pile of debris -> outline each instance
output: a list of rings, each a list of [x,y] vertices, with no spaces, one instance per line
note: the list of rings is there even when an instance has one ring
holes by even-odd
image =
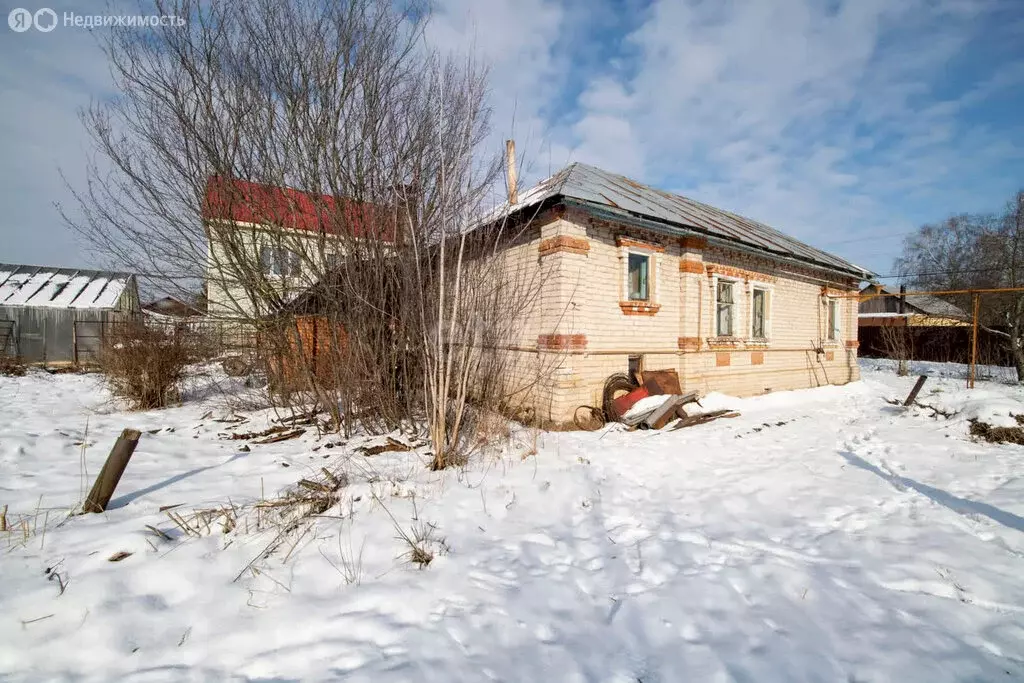
[[[740,413],[729,410],[703,411],[697,391],[682,392],[677,372],[671,369],[640,372],[636,379],[626,374],[611,375],[605,383],[602,410],[591,409],[591,420],[587,422],[580,419],[580,410],[576,416],[577,427],[594,429],[601,425],[596,422],[619,422],[632,428],[673,430],[705,423],[716,419],[737,417]],[[698,409],[687,412],[689,404],[695,404]]]

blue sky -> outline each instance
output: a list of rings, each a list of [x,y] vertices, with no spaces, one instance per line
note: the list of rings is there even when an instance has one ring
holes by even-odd
[[[429,42],[446,50],[475,50],[492,65],[493,150],[511,135],[525,158],[527,182],[536,180],[572,161],[582,161],[755,218],[885,275],[905,233],[956,212],[997,211],[1024,182],[1024,0],[668,0],[660,1],[440,0],[428,31]],[[92,98],[113,96],[104,60],[88,30],[59,26],[51,33],[3,31],[0,40],[0,150],[0,185],[5,217],[0,227],[0,261],[75,266],[99,264],[62,224],[53,202],[71,203],[59,171],[78,187],[83,183],[89,143],[77,120],[77,110]],[[100,6],[92,3],[48,3],[57,12],[93,13]],[[14,5],[36,11],[42,4],[5,2],[0,4],[5,17]]]

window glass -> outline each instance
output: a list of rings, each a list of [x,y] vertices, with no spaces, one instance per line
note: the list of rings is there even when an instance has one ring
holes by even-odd
[[[649,297],[648,278],[649,274],[649,257],[646,255],[630,253],[628,256],[628,266],[629,300],[647,300]]]
[[[838,320],[838,302],[834,299],[830,299],[828,302],[828,340],[835,341],[839,337]]]
[[[766,338],[766,333],[765,317],[766,311],[766,290],[754,289],[752,295],[752,326],[751,335],[755,338]]]
[[[717,323],[717,336],[733,336],[733,331],[734,283],[720,280],[717,285],[717,294],[716,299],[717,313],[716,317]]]

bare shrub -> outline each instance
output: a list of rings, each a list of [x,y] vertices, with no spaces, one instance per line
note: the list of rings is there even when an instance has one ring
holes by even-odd
[[[167,407],[179,400],[180,384],[185,375],[185,370],[191,359],[191,355],[181,335],[172,330],[149,327],[141,323],[132,322],[113,326],[106,334],[101,345],[99,356],[99,365],[113,394],[129,402],[132,408],[143,410]]]
[[[881,340],[887,357],[899,361],[896,373],[902,376],[909,374],[908,362],[914,357],[914,339],[910,329],[904,323],[899,325],[886,325],[879,328]]]

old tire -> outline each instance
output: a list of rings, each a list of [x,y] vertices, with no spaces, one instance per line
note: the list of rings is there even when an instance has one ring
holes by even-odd
[[[618,373],[611,376],[606,380],[603,391],[602,400],[602,407],[605,419],[611,422],[618,421],[621,416],[615,409],[614,404],[615,399],[638,388],[638,386],[631,377],[624,373]]]

